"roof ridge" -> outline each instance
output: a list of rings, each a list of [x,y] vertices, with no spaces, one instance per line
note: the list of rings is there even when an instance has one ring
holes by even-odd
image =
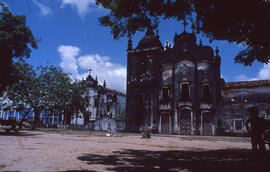
[[[118,91],[114,89],[108,88],[106,88],[107,91],[111,92],[124,96],[126,96],[126,94],[122,92]]]
[[[266,86],[270,87],[270,80],[254,80],[250,81],[240,81],[226,82],[224,83],[224,87],[227,88],[238,88],[249,87],[247,88],[251,87],[255,87]]]

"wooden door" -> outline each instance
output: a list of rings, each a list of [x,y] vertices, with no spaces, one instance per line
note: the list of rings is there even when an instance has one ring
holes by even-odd
[[[170,119],[169,114],[161,114],[161,133],[164,134],[170,134]]]
[[[180,134],[186,135],[190,135],[191,133],[191,111],[187,109],[182,109],[184,110],[180,110],[179,118],[178,118],[179,120]]]
[[[202,119],[203,125],[202,123],[203,127],[203,135],[212,135],[212,127],[213,121],[212,114],[209,112],[204,112],[202,115]]]

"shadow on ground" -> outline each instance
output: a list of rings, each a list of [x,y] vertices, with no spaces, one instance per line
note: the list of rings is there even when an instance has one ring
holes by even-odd
[[[12,132],[10,132],[0,131],[0,136],[21,136],[25,137],[28,136],[34,136],[43,135],[41,134],[36,134],[26,131]]]
[[[250,150],[244,149],[225,149],[221,150],[201,151],[158,151],[136,150],[131,150],[127,149],[122,151],[113,152],[113,155],[105,156],[93,154],[86,154],[77,158],[78,160],[85,161],[90,165],[96,164],[97,165],[109,165],[106,170],[111,171],[140,171],[138,172],[147,171],[191,171],[196,172],[209,171],[222,172],[226,171],[230,172],[235,171],[239,172],[243,171],[248,172],[253,172],[262,171],[269,172],[270,170],[269,151],[263,155],[258,154],[254,155]]]

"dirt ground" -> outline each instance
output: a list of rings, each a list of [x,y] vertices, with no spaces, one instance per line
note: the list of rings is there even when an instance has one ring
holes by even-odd
[[[84,131],[66,131],[58,130],[54,131],[50,130],[29,131],[25,130],[16,135],[12,134],[8,135],[0,131],[0,171],[142,171],[224,171],[260,171],[270,170],[265,168],[270,165],[268,159],[269,153],[262,156],[251,154],[250,138],[246,138],[199,136],[170,136],[154,135],[149,139],[143,139],[140,134],[115,134],[111,137],[106,137],[104,133]]]

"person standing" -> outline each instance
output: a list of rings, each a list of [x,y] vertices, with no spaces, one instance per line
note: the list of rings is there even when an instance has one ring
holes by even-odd
[[[265,119],[261,118],[258,116],[259,112],[258,108],[254,106],[252,108],[251,106],[248,110],[250,117],[247,121],[246,124],[246,128],[251,137],[252,150],[255,152],[259,152],[257,151],[263,152],[266,150],[265,146],[264,137],[265,131],[267,128],[267,123]],[[249,126],[250,123],[250,128]]]

